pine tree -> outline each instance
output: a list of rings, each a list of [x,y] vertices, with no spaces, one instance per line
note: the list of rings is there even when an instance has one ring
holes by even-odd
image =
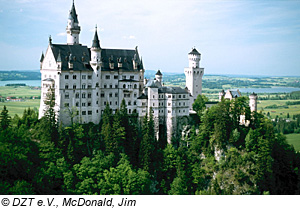
[[[8,109],[7,111],[5,104],[4,107],[2,111],[1,110],[0,118],[1,130],[3,130],[3,131],[7,129],[8,128],[9,128],[11,122],[11,118],[8,114]]]

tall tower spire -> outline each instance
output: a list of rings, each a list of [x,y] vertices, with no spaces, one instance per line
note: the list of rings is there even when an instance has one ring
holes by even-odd
[[[101,64],[101,50],[100,43],[97,32],[97,27],[96,25],[95,30],[94,38],[93,40],[91,50],[91,59],[90,63],[94,71],[99,71]]]
[[[74,0],[73,1],[72,7],[69,14],[68,23],[66,30],[67,34],[67,44],[72,45],[79,44],[79,37],[80,31],[81,29],[79,25],[78,18],[75,7]]]

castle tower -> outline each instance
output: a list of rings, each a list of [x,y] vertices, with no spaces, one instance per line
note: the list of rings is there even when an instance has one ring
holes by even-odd
[[[97,27],[96,25],[94,37],[91,49],[91,59],[90,63],[94,71],[99,70],[101,65],[101,50],[100,43],[97,32]]]
[[[157,81],[161,83],[162,81],[162,74],[159,69],[155,75],[155,78]]]
[[[81,31],[79,24],[77,14],[75,9],[74,0],[73,1],[72,8],[71,8],[68,20],[67,29],[66,27],[67,37],[67,43],[68,45],[72,45],[79,44],[79,39],[80,29]]]
[[[249,104],[251,112],[256,111],[257,111],[257,97],[258,99],[257,95],[257,93],[256,95],[253,91],[253,93],[249,95],[249,100],[250,98]]]
[[[204,73],[204,68],[200,68],[200,65],[201,55],[194,47],[188,55],[189,63],[189,67],[184,69],[184,71],[186,78],[186,86],[190,93],[192,97],[191,101],[190,102],[190,109],[192,109],[192,105],[193,103],[196,99],[199,94],[202,94],[202,77]]]

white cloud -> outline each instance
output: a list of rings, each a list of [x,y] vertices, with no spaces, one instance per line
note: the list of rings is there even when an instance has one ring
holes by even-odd
[[[60,32],[62,33],[58,33],[57,36],[66,36],[67,35],[66,32]]]

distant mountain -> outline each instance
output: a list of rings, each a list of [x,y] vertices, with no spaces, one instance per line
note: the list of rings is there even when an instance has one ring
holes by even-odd
[[[0,71],[0,81],[18,80],[39,80],[41,79],[41,75],[39,71],[40,70],[24,70],[20,71],[14,70],[16,71],[12,70],[14,71]]]

